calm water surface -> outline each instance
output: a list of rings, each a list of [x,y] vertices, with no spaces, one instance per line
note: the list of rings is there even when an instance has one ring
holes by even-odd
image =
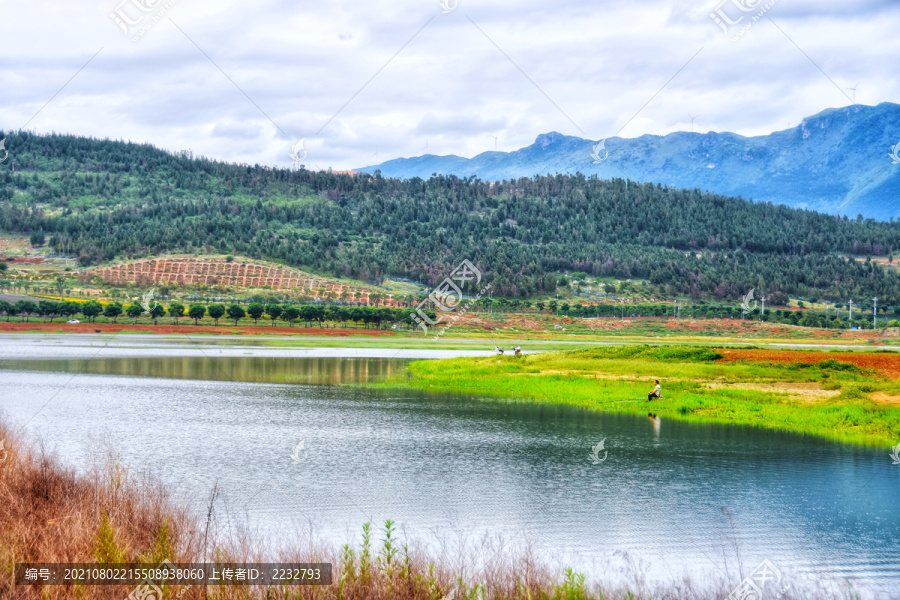
[[[310,355],[170,356],[168,349],[136,356],[114,350],[86,361],[82,354],[40,360],[41,342],[21,342],[22,352],[0,354],[0,410],[9,424],[24,426],[73,466],[84,465],[90,451],[109,444],[133,470],[155,473],[183,499],[205,499],[216,482],[223,491],[221,511],[229,523],[248,525],[275,544],[311,523],[321,539],[339,544],[354,540],[363,521],[396,519],[412,538],[434,539],[448,533],[457,536],[499,533],[511,541],[528,539],[551,565],[571,565],[608,579],[631,560],[653,581],[675,580],[684,574],[738,581],[735,546],[748,570],[766,558],[796,581],[848,579],[868,597],[900,598],[900,466],[893,465],[886,449],[861,448],[806,437],[734,427],[690,424],[625,415],[595,414],[571,408],[482,400],[478,398],[321,385],[365,381],[403,374],[404,359],[336,357]],[[603,439],[602,463],[593,464],[591,448]]]

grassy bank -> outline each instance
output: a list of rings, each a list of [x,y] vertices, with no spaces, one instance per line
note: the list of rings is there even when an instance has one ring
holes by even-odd
[[[889,375],[895,371],[865,367],[867,355],[822,353],[811,360],[808,353],[798,354],[795,361],[780,359],[789,352],[776,353],[780,360],[729,360],[728,353],[736,351],[680,346],[614,346],[526,355],[521,357],[503,356],[413,362],[409,367],[409,376],[377,384],[490,396],[524,402],[544,402],[576,405],[598,410],[644,414],[651,412],[664,417],[701,422],[716,422],[778,429],[873,445],[894,445],[900,437],[900,382]],[[663,398],[647,402],[647,395],[658,377],[664,385]],[[880,353],[878,365],[892,366],[900,357]]]

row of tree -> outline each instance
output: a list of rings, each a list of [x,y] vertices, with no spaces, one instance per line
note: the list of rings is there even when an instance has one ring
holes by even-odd
[[[274,327],[279,320],[292,326],[299,321],[309,326],[315,323],[322,327],[325,323],[381,328],[387,325],[415,326],[415,310],[380,307],[353,307],[341,305],[287,305],[253,302],[247,305],[233,304],[185,304],[172,302],[166,307],[159,303],[149,305],[149,310],[139,304],[123,305],[117,302],[102,304],[96,301],[82,303],[69,301],[59,302],[44,300],[37,302],[22,300],[12,303],[0,299],[0,313],[8,318],[18,316],[27,322],[30,317],[40,317],[49,320],[80,315],[92,323],[101,315],[116,322],[123,314],[135,321],[145,315],[157,323],[158,319],[168,316],[176,325],[181,318],[193,319],[196,325],[207,316],[217,325],[223,317],[239,325],[243,319],[252,319],[255,325],[261,320],[268,320]],[[748,319],[818,328],[874,328],[873,320],[858,313],[852,321],[846,316],[806,310],[770,309],[763,315],[760,306],[746,312],[739,306],[689,305],[680,309],[671,304],[609,304],[587,305],[551,302],[536,302],[535,309],[567,316],[589,318],[667,318]],[[433,321],[436,317],[436,312],[429,310],[425,314]]]
[[[117,302],[102,304],[96,300],[82,303],[69,301],[58,302],[46,300],[39,301],[21,300],[11,303],[0,299],[0,314],[10,317],[20,316],[26,323],[30,317],[42,317],[49,321],[56,318],[69,318],[79,314],[92,323],[100,315],[116,321],[123,314],[135,321],[145,314],[156,322],[167,315],[176,325],[181,318],[193,319],[197,323],[208,315],[217,324],[224,317],[239,325],[242,319],[249,318],[256,324],[262,319],[269,320],[274,327],[279,319],[292,326],[298,321],[310,324],[339,323],[345,326],[349,323],[356,325],[362,323],[365,328],[374,327],[381,329],[384,325],[402,323],[412,327],[414,311],[407,309],[398,309],[383,307],[353,307],[333,305],[290,305],[251,303],[245,306],[237,304],[193,304],[185,305],[174,301],[166,307],[157,302],[145,307],[139,304],[123,305]],[[432,311],[424,311],[433,320],[437,315]]]

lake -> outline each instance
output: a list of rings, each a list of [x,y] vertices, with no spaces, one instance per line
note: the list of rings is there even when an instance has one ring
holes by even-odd
[[[514,547],[528,542],[550,566],[571,566],[606,580],[627,580],[635,570],[652,582],[675,581],[683,575],[737,582],[760,562],[767,559],[791,582],[850,580],[865,598],[900,598],[900,465],[893,465],[887,448],[858,447],[816,438],[741,427],[699,424],[473,397],[341,386],[403,375],[407,360],[478,352],[266,348],[243,341],[204,340],[192,344],[123,336],[113,344],[101,337],[4,336],[0,372],[0,412],[9,425],[22,426],[72,467],[84,466],[93,452],[111,447],[134,472],[152,473],[179,497],[201,506],[216,483],[222,491],[219,515],[224,522],[248,527],[277,547],[298,531],[313,529],[320,539],[336,544],[356,541],[363,522],[396,519],[408,536],[431,544],[448,536],[458,541],[489,533],[501,535]]]

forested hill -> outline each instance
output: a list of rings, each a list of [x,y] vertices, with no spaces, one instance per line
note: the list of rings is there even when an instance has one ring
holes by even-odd
[[[22,132],[5,134],[9,158],[0,165],[0,230],[43,235],[57,251],[78,254],[83,265],[172,251],[217,251],[271,259],[332,274],[376,282],[387,275],[438,283],[463,259],[473,260],[504,296],[521,296],[554,291],[559,270],[585,271],[591,275],[649,279],[663,295],[690,294],[697,298],[736,298],[752,287],[789,294],[861,301],[877,294],[886,304],[900,303],[900,279],[892,270],[848,256],[889,256],[900,244],[900,225],[859,218],[854,220],[657,185],[574,176],[538,177],[491,183],[451,176],[403,181],[374,177],[247,167],[170,155],[151,146],[57,135],[39,136]]]

